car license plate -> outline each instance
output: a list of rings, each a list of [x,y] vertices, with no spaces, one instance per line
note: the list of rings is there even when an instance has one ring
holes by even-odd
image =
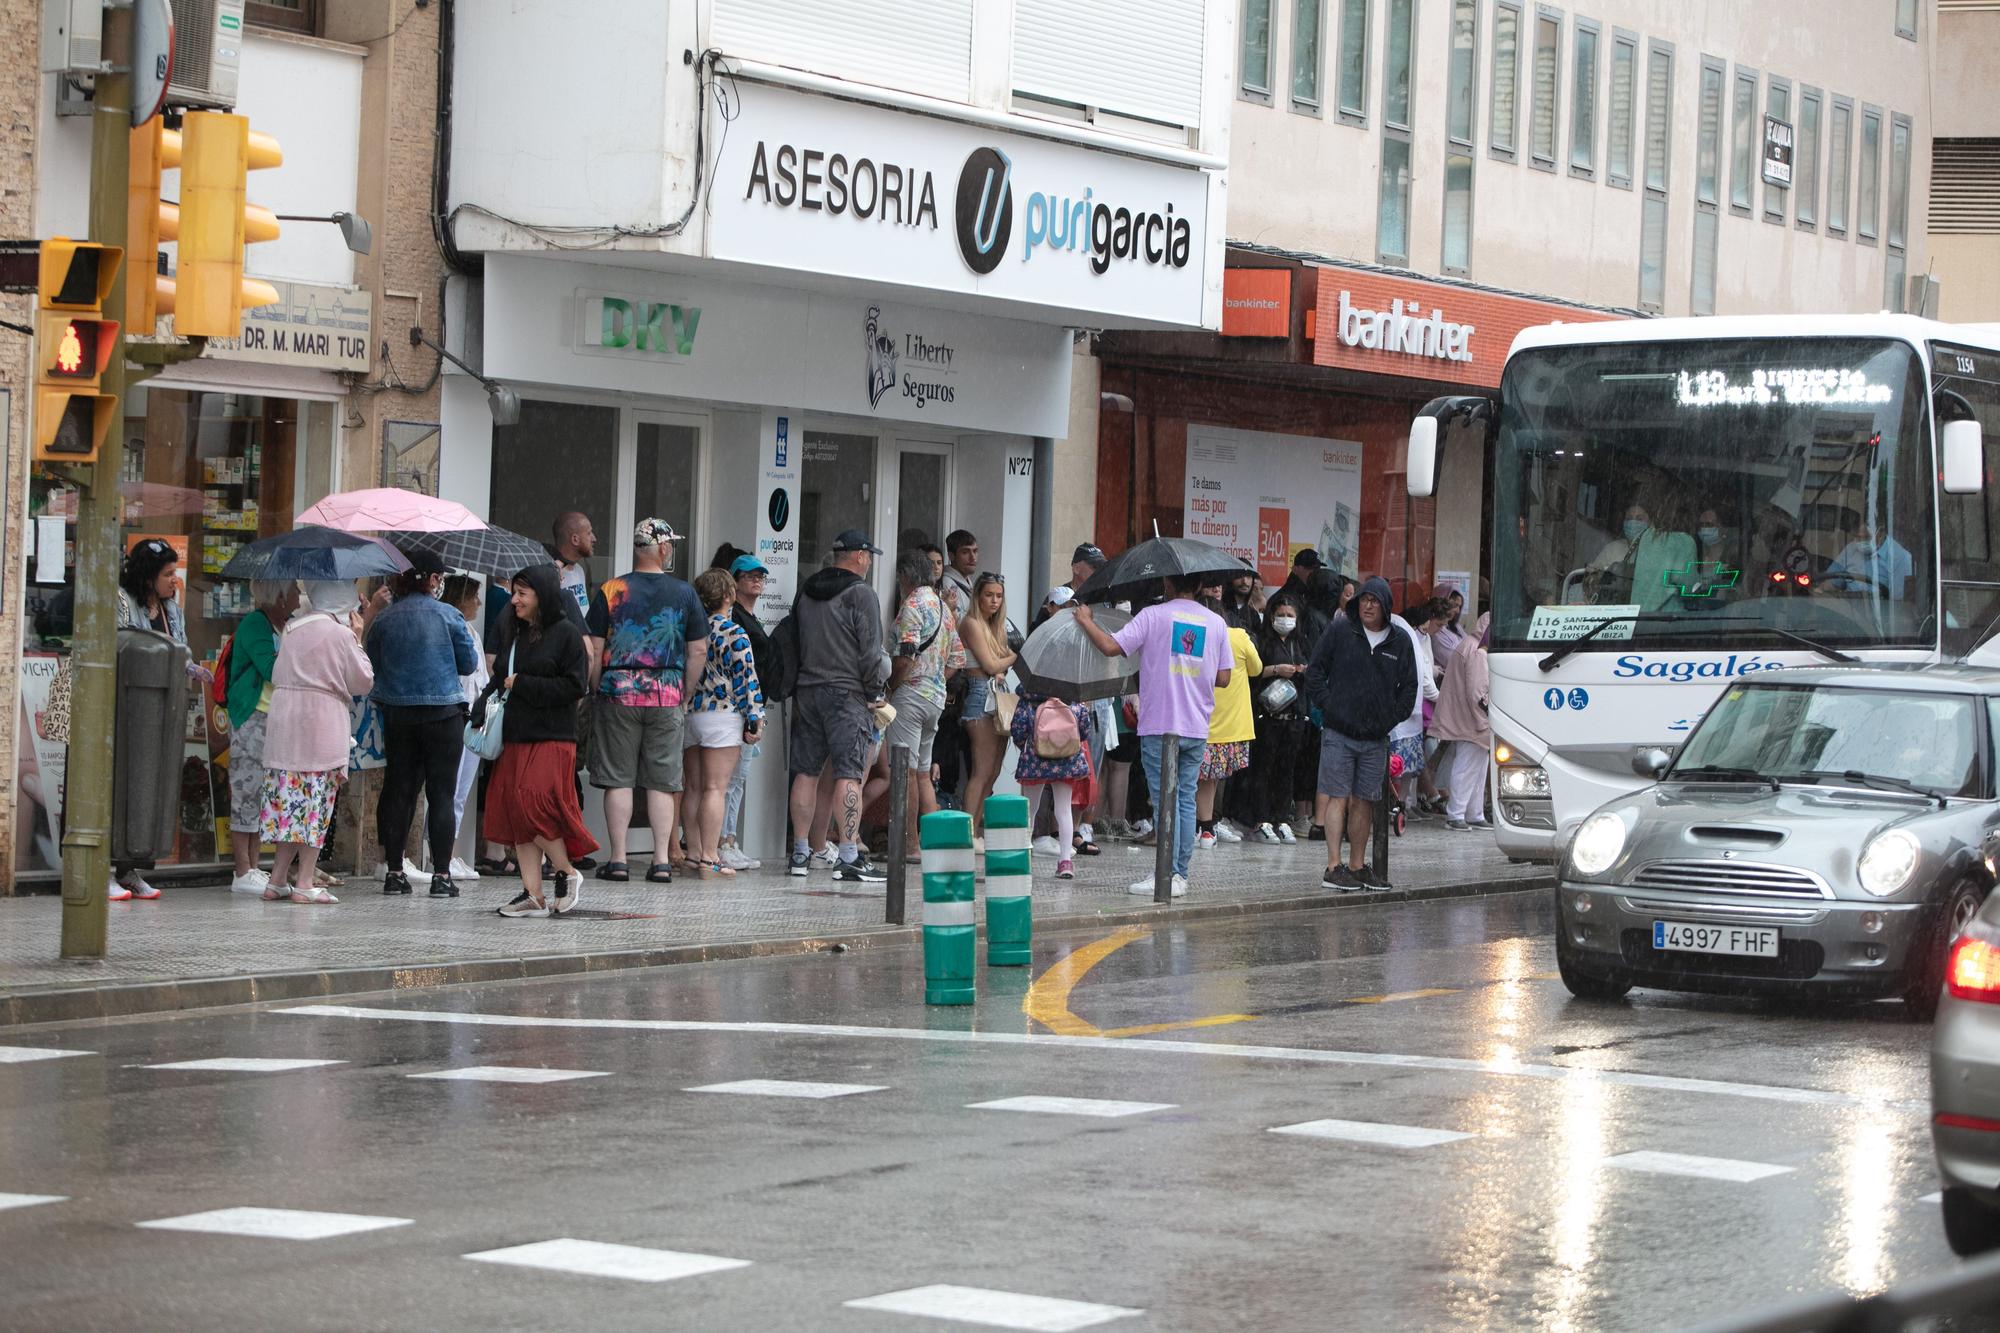
[[[1712,925],[1656,920],[1653,924],[1653,944],[1656,949],[1774,958],[1779,955],[1779,933],[1777,929],[1721,925]]]

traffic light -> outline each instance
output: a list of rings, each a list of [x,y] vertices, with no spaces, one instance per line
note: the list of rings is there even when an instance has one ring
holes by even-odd
[[[133,262],[126,286],[124,326],[128,335],[153,336],[159,318],[174,313],[175,282],[157,271],[160,242],[173,239],[178,235],[178,208],[161,200],[161,173],[179,167],[181,146],[179,131],[164,129],[158,116],[131,131],[128,183],[127,250]]]
[[[83,462],[94,460],[120,409],[117,398],[97,392],[99,380],[117,348],[120,322],[103,318],[103,306],[116,279],[123,254],[121,248],[52,237],[41,243],[39,261],[36,384],[37,391],[35,461]]]
[[[246,171],[281,166],[282,150],[272,137],[251,131],[245,117],[215,112],[189,112],[183,119],[180,147],[181,195],[176,223],[179,251],[174,297],[175,331],[182,336],[239,337],[242,310],[276,302],[280,296],[271,284],[243,277],[244,245],[277,239],[280,230],[272,211],[246,202]]]

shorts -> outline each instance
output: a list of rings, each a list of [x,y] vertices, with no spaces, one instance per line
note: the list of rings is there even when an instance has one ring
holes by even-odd
[[[262,763],[267,712],[255,712],[231,733],[229,751],[230,808],[229,819],[232,833],[260,835],[265,793],[266,772]]]
[[[598,789],[639,789],[667,793],[680,793],[683,785],[683,738],[685,714],[684,706],[626,705],[606,696],[599,696],[593,710],[591,783]]]
[[[897,691],[891,702],[897,710],[897,716],[888,729],[884,739],[888,747],[907,746],[910,751],[910,772],[928,772],[932,764],[933,750],[942,715],[942,705],[906,688]]]
[[[971,724],[987,715],[991,706],[991,678],[984,676],[960,677],[967,681],[964,697],[959,710],[960,721],[965,724]]]
[[[686,746],[715,749],[737,747],[743,743],[745,721],[742,714],[733,710],[702,710],[689,712],[687,719]]]
[[[1387,765],[1387,741],[1355,739],[1328,727],[1322,737],[1317,789],[1319,793],[1335,799],[1353,798],[1371,801],[1379,800],[1382,794]]]
[[[1250,760],[1250,742],[1208,743],[1199,772],[1199,780],[1208,781],[1224,779],[1248,767]]]
[[[867,773],[870,747],[874,738],[874,722],[861,695],[831,684],[798,687],[790,711],[791,722],[789,768],[791,775],[816,775],[831,763],[834,778],[859,781]]]

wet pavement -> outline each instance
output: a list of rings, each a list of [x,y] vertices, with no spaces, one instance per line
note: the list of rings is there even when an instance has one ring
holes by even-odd
[[[904,1311],[975,1313],[991,1327],[1665,1329],[1832,1288],[1864,1292],[1955,1265],[1940,1233],[1925,1117],[1928,1031],[1891,1004],[1814,1008],[1643,993],[1610,1006],[1573,1002],[1555,978],[1547,894],[1075,931],[1039,939],[1033,969],[981,970],[975,1008],[925,1009],[920,952],[905,947],[737,961],[97,1024],[0,1028],[0,1325],[12,1329],[214,1328],[964,1328]],[[156,1067],[214,1060],[309,1062],[293,1068]],[[291,1240],[268,1234],[294,1225],[342,1234]]]

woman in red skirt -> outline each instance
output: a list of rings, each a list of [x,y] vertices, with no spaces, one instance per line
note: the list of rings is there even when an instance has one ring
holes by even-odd
[[[558,569],[552,563],[523,570],[513,581],[512,607],[518,628],[511,642],[496,648],[493,690],[504,691],[503,750],[489,782],[484,817],[485,839],[512,847],[521,870],[524,891],[497,911],[508,918],[563,915],[577,906],[583,875],[572,867],[572,858],[592,853],[598,845],[585,827],[575,788],[576,712],[588,686],[588,661],[581,634],[562,613]],[[552,902],[542,896],[541,867],[545,854],[555,871]]]

